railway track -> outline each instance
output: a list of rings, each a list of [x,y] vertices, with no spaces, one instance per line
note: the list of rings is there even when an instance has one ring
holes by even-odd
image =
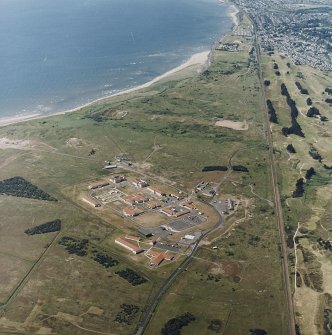
[[[285,232],[284,227],[283,213],[280,199],[280,195],[278,185],[276,164],[274,159],[273,148],[273,140],[268,117],[268,111],[266,105],[266,98],[261,65],[261,55],[260,46],[257,40],[255,21],[251,19],[254,29],[254,46],[256,51],[258,68],[258,74],[260,86],[262,107],[264,112],[264,125],[266,137],[269,149],[269,157],[271,172],[271,176],[274,200],[275,204],[275,210],[279,233],[280,239],[282,268],[283,272],[283,279],[285,298],[287,306],[288,324],[288,335],[296,335],[296,327],[292,293],[290,279],[288,263],[288,257]]]

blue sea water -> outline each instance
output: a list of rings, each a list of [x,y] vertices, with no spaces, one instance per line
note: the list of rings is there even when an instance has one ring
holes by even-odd
[[[179,65],[195,53],[210,49],[216,39],[231,29],[232,21],[228,14],[229,6],[216,0],[0,0],[0,117],[36,113],[52,113],[81,105],[87,102],[121,90],[139,85]]]

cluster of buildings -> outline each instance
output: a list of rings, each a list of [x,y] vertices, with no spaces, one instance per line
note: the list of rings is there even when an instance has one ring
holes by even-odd
[[[301,1],[291,0],[233,0],[253,21],[255,25],[263,47],[268,51],[272,52],[276,47],[280,53],[288,57],[296,64],[305,64],[324,71],[332,71],[332,13],[331,2],[328,0],[316,0],[314,4],[306,0]]]
[[[147,181],[139,178],[134,179],[120,174],[114,174],[109,177],[102,180],[91,183],[88,187],[89,191],[83,196],[82,200],[90,205],[94,207],[98,207],[109,204],[114,205],[115,210],[127,217],[136,217],[146,212],[153,211],[166,215],[169,219],[165,225],[165,217],[160,216],[160,226],[156,226],[146,229],[140,226],[138,230],[145,238],[145,242],[139,237],[125,235],[117,237],[114,241],[116,245],[136,255],[142,254],[149,259],[149,266],[155,267],[166,261],[171,261],[179,251],[178,247],[160,242],[158,239],[165,239],[174,232],[186,231],[205,220],[198,211],[196,203],[186,199],[186,194],[168,189],[167,192],[149,184]],[[192,244],[199,236],[188,234],[183,241],[183,245],[188,246]],[[157,236],[157,240],[152,240],[150,236]]]
[[[186,209],[187,208],[176,206],[172,206],[174,207],[166,207],[161,209],[160,211],[168,216],[177,218],[190,213],[190,210]]]
[[[92,206],[93,207],[101,207],[101,202],[97,199],[91,195],[89,194],[87,194],[83,196],[82,200],[86,203]]]
[[[231,43],[230,42],[224,43],[219,43],[219,44],[216,48],[216,50],[231,52],[235,52],[239,51],[240,43],[241,42],[235,41]]]
[[[136,189],[143,190],[136,193],[134,193],[121,196],[119,199],[130,207],[124,207],[122,211],[125,216],[134,217],[141,215],[147,210],[154,210],[162,207],[162,203],[156,199],[169,196],[170,197],[179,201],[184,199],[184,194],[175,192],[168,194],[164,191],[149,185],[147,181],[138,178],[130,182]],[[110,181],[115,184],[120,184],[128,180],[122,175],[115,175],[110,178],[109,181],[103,180],[90,184],[88,187],[92,192],[83,196],[82,200],[90,205],[94,207],[100,207],[103,203],[94,196],[94,191],[96,191],[110,185]],[[189,213],[192,208],[192,202],[187,202],[181,207],[170,207],[162,208],[160,211],[165,214],[172,217],[179,217]]]

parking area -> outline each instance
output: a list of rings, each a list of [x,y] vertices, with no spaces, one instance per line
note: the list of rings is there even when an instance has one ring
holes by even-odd
[[[163,227],[167,230],[174,232],[180,232],[187,229],[200,224],[206,221],[206,218],[200,215],[191,213],[192,214],[173,220],[169,223],[166,225],[161,226]]]
[[[106,187],[104,189],[98,190],[94,192],[94,197],[101,201],[104,205],[105,204],[117,201],[121,199],[121,197],[125,196],[125,193],[116,188]]]
[[[180,248],[176,245],[172,244],[174,245],[166,244],[168,243],[157,242],[154,247],[157,248],[164,250],[167,250],[168,251],[177,253],[180,252]]]
[[[237,204],[236,200],[230,199],[224,199],[222,200],[213,200],[211,203],[212,206],[221,214],[228,214],[235,209],[235,207]]]
[[[180,245],[186,245],[186,246],[190,245],[194,243],[202,236],[202,232],[200,231],[195,231],[197,232],[193,232],[182,237],[179,242]]]

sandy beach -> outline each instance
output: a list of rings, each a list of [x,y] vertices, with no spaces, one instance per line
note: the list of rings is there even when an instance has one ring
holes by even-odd
[[[28,115],[23,115],[10,117],[6,117],[0,118],[0,126],[4,126],[21,122],[29,120],[34,119],[41,117],[41,114],[26,114]]]
[[[186,68],[193,66],[197,66],[200,71],[208,64],[210,51],[204,51],[193,55],[185,62],[179,66],[174,68],[167,72],[161,75],[156,77],[150,81],[141,85],[106,96],[92,101],[83,105],[67,110],[48,115],[40,114],[34,114],[24,115],[9,117],[0,118],[0,126],[5,126],[22,122],[30,120],[37,119],[45,118],[56,115],[62,115],[68,113],[74,112],[98,102],[100,102],[115,96],[118,96],[134,92],[143,89],[147,88],[159,81]]]
[[[86,107],[90,106],[94,104],[108,99],[113,97],[131,93],[143,89],[147,88],[159,81],[168,77],[173,74],[192,66],[196,66],[198,71],[202,70],[208,63],[209,59],[210,51],[206,51],[198,53],[191,56],[187,61],[180,65],[161,75],[156,77],[148,82],[141,85],[99,98],[82,105],[78,106],[74,108],[50,114],[45,114],[37,113],[7,117],[0,118],[0,126],[5,126],[26,121],[36,119],[46,118],[51,116],[58,115],[62,115],[67,113],[74,112]],[[232,18],[233,24],[233,29],[239,24],[237,15],[239,12],[238,8],[234,4],[230,4],[228,15]],[[226,2],[222,0],[219,0],[221,4]]]
[[[231,9],[229,13],[230,17],[231,16],[233,23],[233,28],[237,26],[238,26],[239,22],[237,15],[239,12],[238,8],[234,5],[231,5]]]

